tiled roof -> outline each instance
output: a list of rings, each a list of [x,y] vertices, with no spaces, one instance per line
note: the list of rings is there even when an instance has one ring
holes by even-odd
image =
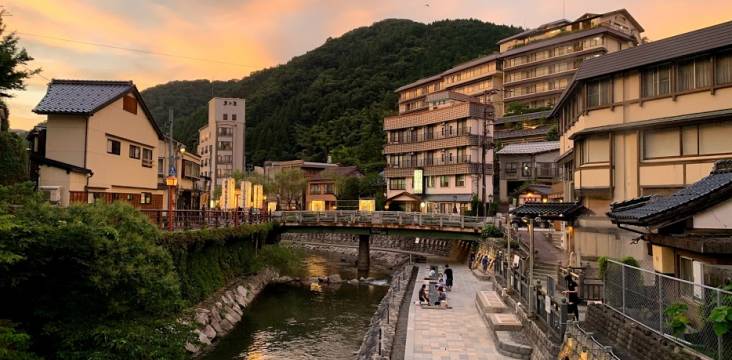
[[[668,196],[659,197],[653,196],[646,196],[622,202],[611,204],[611,209],[608,215],[614,223],[642,226],[652,226],[667,223],[675,223],[684,220],[705,209],[732,198],[732,160],[720,160],[715,163],[714,169],[711,174],[691,185]]]
[[[75,80],[59,80],[53,79],[49,85],[47,93],[41,101],[33,110],[37,114],[56,114],[61,113],[85,115],[91,114],[113,101],[132,90],[134,86],[131,81],[97,81]]]
[[[550,127],[546,126],[544,127],[540,127],[533,129],[507,130],[496,131],[494,137],[498,140],[515,138],[533,136],[542,135],[546,135],[549,131]]]
[[[555,116],[574,88],[580,81],[665,61],[732,45],[732,21],[724,23],[659,40],[585,60],[577,71],[573,80],[561,95],[550,116]]]
[[[582,212],[584,208],[580,203],[562,202],[548,202],[544,203],[534,202],[530,202],[513,209],[510,213],[517,217],[527,217],[532,218],[539,217],[545,219],[571,220]]]
[[[550,151],[557,151],[559,148],[559,141],[546,141],[544,142],[538,142],[516,143],[507,145],[497,152],[498,155],[530,154],[534,154],[539,153]]]
[[[584,61],[576,74],[575,80],[581,80],[664,61],[688,55],[723,47],[732,44],[732,20],[721,24],[651,42]]]
[[[358,176],[362,175],[356,166],[338,166],[334,167],[328,168],[318,173],[309,179],[312,181],[333,180],[339,177],[354,176]]]
[[[546,110],[544,111],[539,111],[535,112],[516,115],[506,116],[499,118],[495,120],[495,124],[501,124],[508,123],[521,122],[531,120],[547,118],[551,114],[552,110]]]

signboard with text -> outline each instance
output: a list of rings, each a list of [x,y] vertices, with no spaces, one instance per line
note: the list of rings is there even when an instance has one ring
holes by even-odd
[[[414,170],[413,179],[413,194],[422,194],[423,192],[423,170],[421,169],[416,169]]]

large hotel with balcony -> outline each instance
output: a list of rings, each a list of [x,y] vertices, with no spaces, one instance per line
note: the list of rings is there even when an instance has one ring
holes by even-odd
[[[491,137],[491,127],[485,127],[487,120],[494,118],[494,107],[481,104],[478,97],[490,90],[500,88],[500,80],[497,56],[486,56],[450,69],[436,76],[420,80],[399,89],[399,115],[384,118],[387,142],[384,148],[387,165],[384,173],[387,180],[387,205],[392,209],[449,213],[467,213],[474,195],[481,197],[483,193],[483,173],[487,174],[485,194],[492,195],[492,151],[487,149],[484,159],[482,144],[484,137]],[[492,101],[489,94],[482,100]]]
[[[635,46],[640,42],[643,29],[625,9],[601,14],[586,14],[573,21],[561,20],[546,24],[499,41],[500,52],[456,66],[444,72],[399,88],[399,115],[384,119],[384,127],[388,138],[384,150],[387,164],[386,175],[390,203],[406,210],[449,212],[467,208],[473,195],[482,196],[482,151],[481,142],[487,117],[491,118],[485,134],[494,139],[498,148],[506,144],[545,141],[556,121],[547,120],[550,110],[573,77],[580,64],[586,59]],[[493,196],[493,151],[487,151],[485,162],[487,196]],[[530,173],[526,177],[549,187],[554,178],[545,174],[558,174],[558,169],[541,167],[543,178]],[[501,202],[507,202],[509,193],[525,181],[521,178],[501,182]],[[499,164],[497,173],[508,173],[516,169],[504,169],[508,164]],[[422,188],[415,175],[423,175]]]
[[[732,159],[732,21],[722,24],[652,42],[585,62],[553,111],[560,123],[560,162],[565,170],[565,201],[580,201],[588,211],[575,222],[569,248],[579,258],[589,261],[599,256],[619,257],[630,255],[661,272],[673,274],[694,282],[702,281],[695,268],[710,268],[720,261],[730,266],[729,254],[722,260],[711,255],[718,248],[710,245],[719,228],[732,217],[732,205],[712,207],[715,203],[730,198],[718,192],[727,184],[730,171],[717,169],[712,173],[715,161]],[[648,220],[670,214],[672,209],[677,214],[661,223]],[[690,229],[706,235],[691,239],[682,235]],[[633,221],[634,226],[616,226],[607,215],[609,210],[619,224]],[[693,213],[701,207],[710,209],[706,217]],[[638,239],[649,239],[649,231],[654,240],[649,244]],[[670,201],[656,201],[665,195]]]

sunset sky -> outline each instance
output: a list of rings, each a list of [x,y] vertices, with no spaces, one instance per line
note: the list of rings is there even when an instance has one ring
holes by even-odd
[[[354,28],[368,25],[385,18],[404,18],[427,23],[443,19],[474,18],[495,23],[531,27],[563,17],[563,0],[439,0],[361,0],[220,0],[216,1],[172,0],[66,0],[62,1],[26,0],[12,0],[2,2],[11,15],[5,19],[8,30],[18,32],[22,44],[36,60],[31,65],[44,70],[29,81],[27,89],[8,101],[11,112],[11,128],[28,129],[43,119],[30,111],[43,96],[49,78],[133,80],[140,89],[173,80],[206,79],[226,80],[246,76],[249,72],[279,64],[320,45],[329,37],[337,37]],[[625,7],[646,29],[645,35],[653,40],[732,20],[732,1],[726,0],[641,0],[595,1],[565,0],[565,17],[572,19],[586,12],[604,12]],[[94,43],[144,51],[139,52],[85,44]],[[171,56],[155,55],[144,52],[175,55]]]

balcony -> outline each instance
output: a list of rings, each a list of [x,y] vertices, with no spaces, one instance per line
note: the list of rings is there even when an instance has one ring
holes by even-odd
[[[402,138],[401,141],[393,141],[388,143],[384,148],[383,154],[392,154],[427,151],[469,146],[479,146],[481,143],[482,135],[471,134],[469,128],[463,129],[447,131],[436,134],[428,133],[418,133],[407,139]],[[488,137],[489,141],[493,137]]]
[[[503,165],[500,171],[500,178],[503,180],[508,180],[512,181],[516,180],[520,181],[531,180],[552,180],[558,178],[558,169],[554,163],[545,162],[538,162],[534,165],[530,165],[525,167],[521,163],[515,162],[510,162]]]
[[[440,123],[459,119],[474,118],[482,119],[487,116],[492,117],[494,112],[491,108],[479,103],[461,103],[452,106],[409,114],[386,117],[384,120],[384,130],[388,131],[391,130],[404,129]]]
[[[463,155],[450,158],[440,159],[417,159],[404,161],[398,164],[388,163],[385,170],[385,177],[409,177],[413,175],[414,169],[423,168],[425,176],[453,175],[456,174],[478,174],[482,172],[482,167],[480,162],[472,159],[470,155]],[[486,169],[486,174],[492,174],[492,167],[489,163]]]

